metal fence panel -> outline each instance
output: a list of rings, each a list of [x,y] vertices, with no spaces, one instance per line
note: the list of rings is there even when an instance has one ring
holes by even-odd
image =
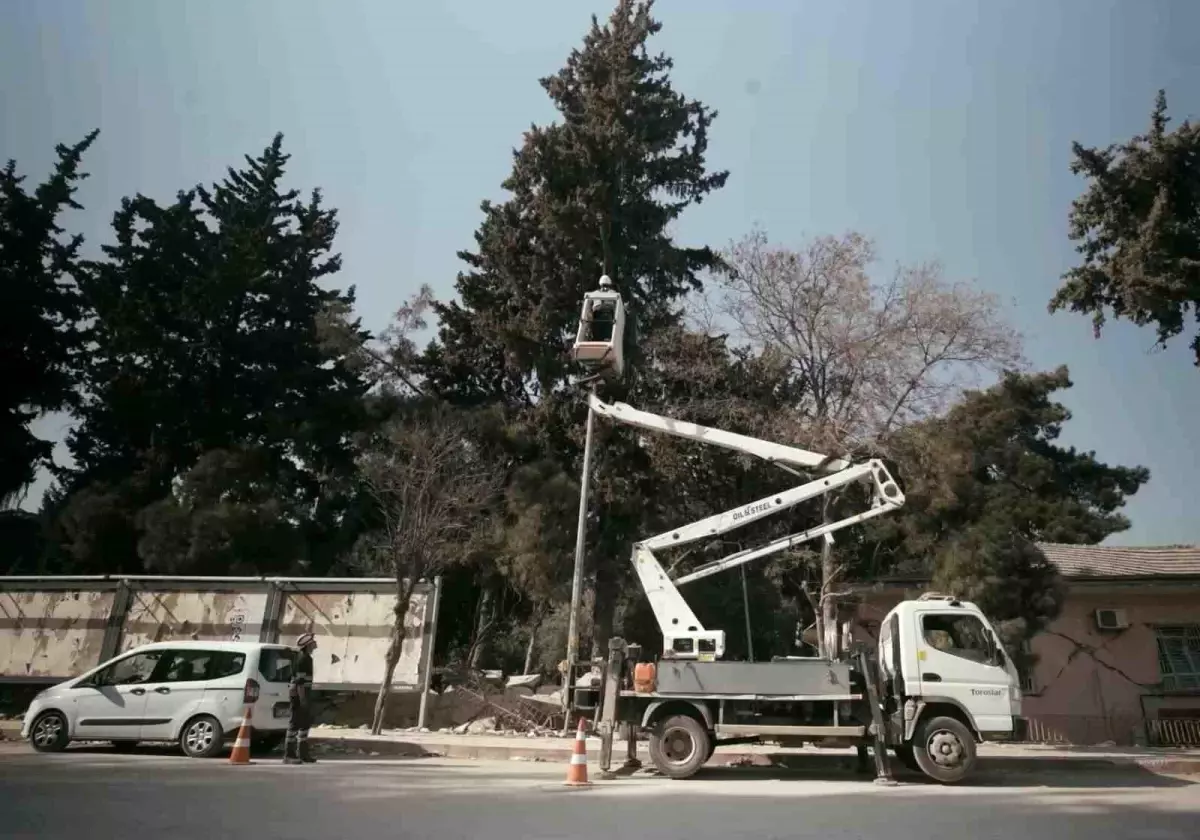
[[[133,589],[130,598],[130,606],[123,620],[120,648],[122,652],[148,643],[178,640],[222,641],[257,640],[263,621],[268,598],[267,592],[211,591],[196,592],[173,589]]]
[[[107,589],[79,589],[40,591],[19,590],[11,591],[0,590],[0,678],[8,681],[29,680],[49,681],[65,679],[97,665],[102,660],[106,630],[116,595],[115,587]]]
[[[116,654],[147,643],[174,640],[255,640],[290,644],[304,631],[317,635],[319,648],[314,660],[318,688],[358,690],[377,688],[383,676],[397,599],[395,581],[385,579],[209,578],[146,576],[75,578],[47,577],[0,577],[0,683],[27,680],[53,682],[75,677]],[[437,588],[425,582],[415,585],[405,620],[406,635],[391,685],[398,690],[421,688],[431,663]]]
[[[313,632],[317,639],[318,647],[314,662],[316,684],[327,687],[349,688],[377,686],[382,679],[390,641],[397,596],[392,592],[325,592],[309,591],[285,592],[279,624],[279,641],[290,644],[303,632]],[[411,688],[420,687],[425,640],[424,627],[429,594],[427,589],[419,589],[413,593],[405,620],[406,636],[392,681],[393,687]]]

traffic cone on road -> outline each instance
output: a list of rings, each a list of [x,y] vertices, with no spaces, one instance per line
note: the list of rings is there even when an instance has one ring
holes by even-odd
[[[248,703],[245,707],[243,719],[229,760],[231,765],[246,765],[251,764],[250,751],[252,728],[252,708]]]
[[[581,717],[579,723],[567,773],[566,786],[575,787],[586,787],[592,785],[588,779],[587,764],[585,719]]]

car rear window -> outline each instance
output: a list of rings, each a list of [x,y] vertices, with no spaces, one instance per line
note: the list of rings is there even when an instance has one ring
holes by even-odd
[[[292,680],[295,652],[289,649],[271,648],[260,649],[259,672],[267,682],[288,683]]]

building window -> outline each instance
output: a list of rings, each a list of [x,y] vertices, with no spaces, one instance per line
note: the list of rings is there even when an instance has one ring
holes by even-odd
[[[1200,625],[1186,625],[1160,626],[1155,628],[1163,690],[1168,691],[1200,691]]]

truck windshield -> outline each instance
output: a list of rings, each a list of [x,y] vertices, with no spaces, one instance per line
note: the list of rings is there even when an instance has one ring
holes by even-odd
[[[977,616],[956,614],[927,614],[922,617],[922,631],[925,642],[930,646],[940,651],[981,663],[987,662],[989,658],[988,634],[984,626]]]

